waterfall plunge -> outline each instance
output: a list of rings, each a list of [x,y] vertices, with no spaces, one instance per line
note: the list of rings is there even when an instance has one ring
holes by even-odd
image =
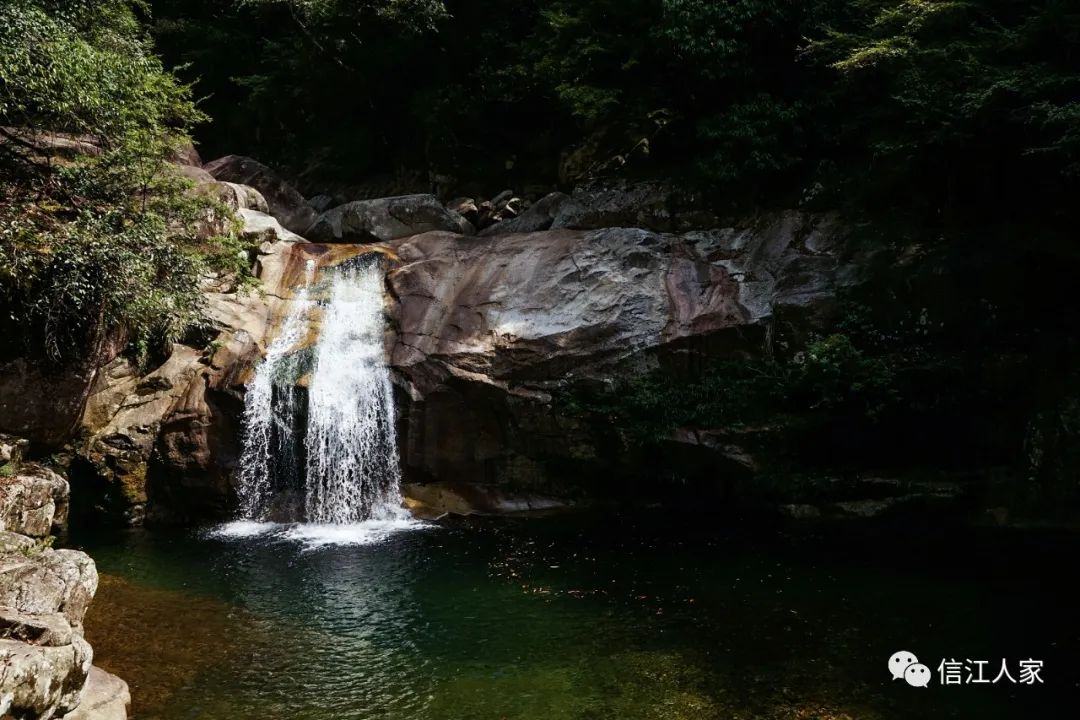
[[[313,357],[305,411],[297,407],[297,348],[306,335],[315,304],[306,290],[299,293],[249,387],[246,399],[244,447],[238,478],[242,517],[260,521],[268,515],[276,491],[299,479],[303,489],[303,519],[314,524],[336,525],[405,519],[406,513],[402,510],[392,387],[383,349],[383,287],[381,270],[377,262],[360,263],[334,271],[322,316],[320,336],[312,352]]]

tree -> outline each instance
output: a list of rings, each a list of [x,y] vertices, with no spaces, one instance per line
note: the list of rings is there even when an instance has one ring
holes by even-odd
[[[13,0],[0,7],[0,299],[3,330],[26,341],[24,347],[11,349],[60,361],[94,353],[109,329],[123,329],[139,349],[156,340],[174,340],[199,317],[199,275],[212,264],[236,268],[235,248],[223,239],[198,240],[192,230],[207,204],[185,192],[188,185],[168,169],[168,158],[187,137],[187,130],[204,116],[193,105],[189,90],[164,69],[153,53],[136,13],[142,4],[116,0]],[[57,152],[57,144],[78,149],[74,158]]]

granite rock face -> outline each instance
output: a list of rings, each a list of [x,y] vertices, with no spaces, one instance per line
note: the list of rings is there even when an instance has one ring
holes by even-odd
[[[176,343],[164,363],[149,372],[140,372],[121,356],[102,368],[82,416],[82,436],[73,470],[85,509],[135,525],[157,509],[157,519],[175,521],[227,516],[232,498],[231,471],[237,457],[244,384],[264,350],[264,342],[289,288],[303,277],[305,259],[292,250],[307,241],[283,227],[277,219],[256,209],[240,208],[245,237],[257,250],[254,266],[260,289],[238,289],[226,278],[209,278],[204,285],[206,323],[209,330],[203,348]],[[241,188],[238,195],[254,197]]]
[[[580,383],[609,384],[645,371],[692,363],[716,354],[759,352],[766,339],[784,338],[786,324],[804,330],[829,313],[836,290],[854,279],[854,269],[841,258],[838,226],[834,219],[791,212],[765,217],[741,227],[674,234],[631,228],[556,230],[486,239],[429,233],[388,244],[401,263],[387,275],[395,331],[390,348],[391,365],[403,390],[402,453],[407,478],[421,483],[466,478],[527,491],[555,489],[563,479],[587,480],[619,464],[604,428],[586,427],[580,418],[559,411],[552,401],[559,392]]]

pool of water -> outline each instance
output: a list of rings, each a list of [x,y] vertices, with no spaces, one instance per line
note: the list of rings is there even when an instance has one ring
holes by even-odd
[[[899,718],[1019,718],[1060,716],[1080,694],[1080,623],[1071,577],[1080,545],[1075,539],[1028,533],[949,531],[929,527],[848,525],[841,528],[725,527],[707,518],[605,513],[546,519],[461,521],[427,526],[401,525],[332,530],[279,526],[240,526],[185,532],[134,531],[120,535],[74,534],[69,543],[92,553],[104,578],[86,626],[99,665],[129,680],[136,718],[223,720],[302,718],[306,720],[708,720],[714,718],[852,719]],[[992,680],[1005,658],[1015,678],[1020,659],[1043,660],[1042,684],[939,685],[938,666],[945,658],[989,660]],[[930,688],[915,688],[890,678],[886,661],[896,650],[909,650],[934,671]]]

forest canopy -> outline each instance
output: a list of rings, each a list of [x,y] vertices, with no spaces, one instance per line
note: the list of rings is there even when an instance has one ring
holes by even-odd
[[[559,176],[559,155],[587,144],[596,147],[594,167],[642,174],[673,173],[730,195],[787,204],[810,196],[832,205],[852,199],[932,213],[986,203],[997,207],[1002,196],[1051,200],[1075,189],[1080,151],[1080,11],[1068,0],[958,2],[954,0],[669,0],[519,1],[429,0],[246,0],[236,3],[154,1],[154,26],[162,51],[205,100],[202,105],[216,120],[204,137],[208,153],[243,152],[289,167],[297,176],[344,180],[407,169],[439,172],[464,180],[549,181]],[[517,170],[505,178],[508,159]]]

